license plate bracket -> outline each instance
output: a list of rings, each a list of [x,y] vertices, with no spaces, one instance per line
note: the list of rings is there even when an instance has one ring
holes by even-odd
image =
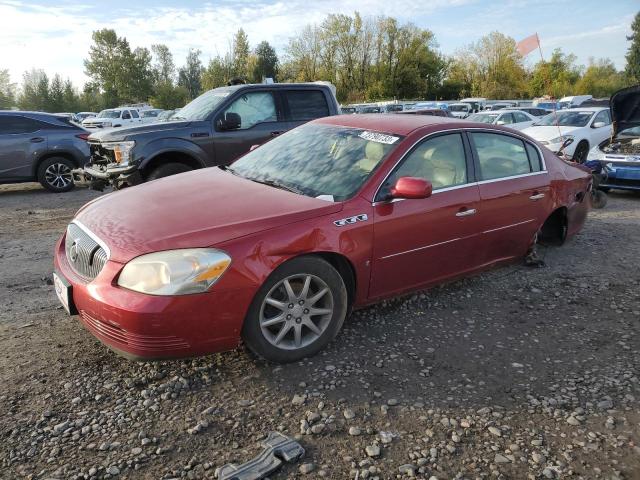
[[[53,282],[55,291],[58,298],[68,315],[75,315],[78,313],[73,301],[72,289],[72,285],[60,274],[57,272],[53,272]]]

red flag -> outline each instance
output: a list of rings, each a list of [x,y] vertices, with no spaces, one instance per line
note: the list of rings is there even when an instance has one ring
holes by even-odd
[[[517,43],[516,48],[519,54],[523,57],[527,55],[533,51],[540,46],[539,40],[537,33],[524,39]]]

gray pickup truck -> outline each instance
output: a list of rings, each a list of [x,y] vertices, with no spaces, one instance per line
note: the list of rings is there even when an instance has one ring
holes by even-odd
[[[88,183],[92,188],[100,190],[109,185],[116,189],[199,168],[220,165],[228,165],[255,145],[261,144],[278,135],[308,121],[321,117],[341,114],[331,85],[319,82],[292,84],[250,84],[216,88],[203,94],[188,104],[167,122],[161,122],[129,128],[106,130],[94,133],[88,138],[91,154],[89,163],[82,169],[74,170],[74,179],[78,182]]]

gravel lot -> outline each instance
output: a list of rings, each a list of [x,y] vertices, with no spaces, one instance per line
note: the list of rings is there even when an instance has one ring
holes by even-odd
[[[121,359],[106,349],[60,308],[50,282],[53,244],[79,206],[100,193],[81,190],[55,196],[32,184],[0,187],[0,356],[0,478],[215,478],[216,467],[228,462],[244,462],[260,451],[259,442],[272,429],[297,437],[307,452],[301,462],[286,466],[271,478],[391,479],[569,478],[640,479],[640,378],[640,195],[612,193],[606,210],[592,212],[583,233],[563,247],[542,249],[546,267],[507,266],[446,286],[356,312],[333,344],[323,354],[296,364],[277,366],[260,363],[243,350],[186,361],[142,364]]]

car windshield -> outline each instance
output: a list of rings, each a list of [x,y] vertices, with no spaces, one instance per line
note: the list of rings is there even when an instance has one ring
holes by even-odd
[[[594,114],[594,112],[586,111],[562,111],[548,114],[539,120],[535,125],[540,126],[557,126],[582,127],[586,126]]]
[[[629,128],[623,130],[618,133],[618,136],[636,137],[640,137],[640,126],[637,126]]]
[[[389,154],[400,142],[400,136],[341,126],[329,125],[306,124],[278,137],[240,158],[229,169],[233,173],[257,182],[266,183],[312,197],[318,197],[331,201],[343,201],[353,196],[363,185],[366,180],[384,161]]]
[[[103,110],[98,114],[98,118],[120,118],[121,111],[119,110]]]
[[[491,124],[495,121],[499,114],[480,113],[476,113],[476,114],[471,115],[466,119],[468,120],[481,123]]]
[[[453,112],[467,112],[469,109],[469,107],[465,105],[449,105],[449,110]]]
[[[200,121],[205,120],[216,108],[231,92],[228,88],[219,88],[208,91],[198,97],[189,103],[176,114],[172,119],[177,120]]]

